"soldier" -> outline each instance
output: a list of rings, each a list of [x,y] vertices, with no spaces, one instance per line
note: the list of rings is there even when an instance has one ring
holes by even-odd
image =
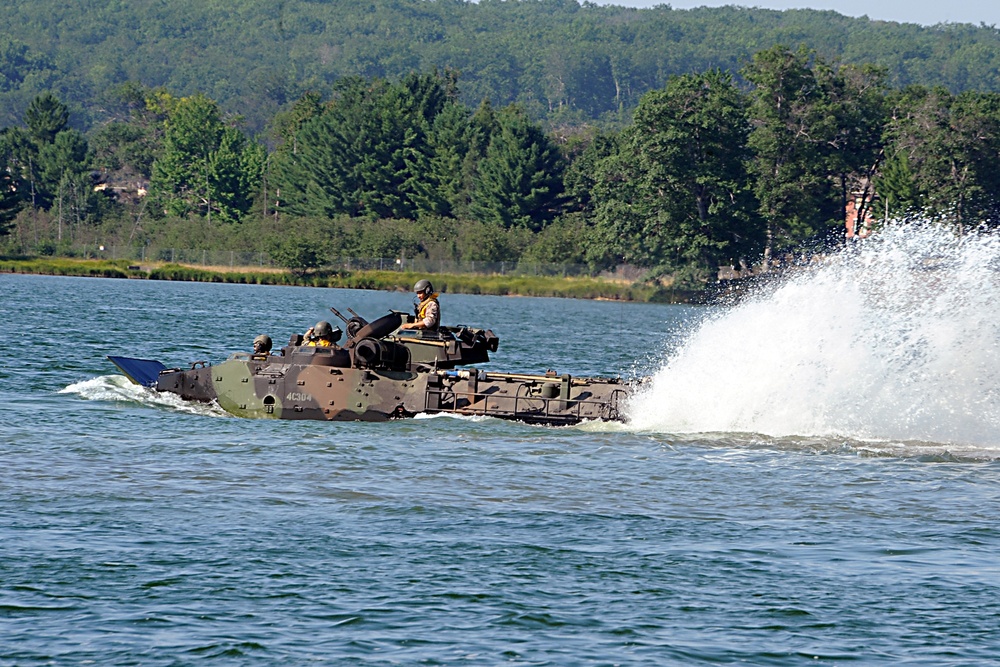
[[[272,339],[266,335],[258,335],[253,342],[254,355],[258,355],[265,356],[269,355],[272,349]]]
[[[400,329],[419,329],[436,331],[440,324],[440,307],[437,299],[439,295],[434,292],[432,284],[426,279],[421,279],[414,284],[414,291],[419,302],[415,309],[417,318],[415,322],[403,324]]]
[[[305,346],[330,347],[334,346],[340,339],[342,332],[339,327],[334,328],[328,321],[321,321],[311,328],[304,334]]]

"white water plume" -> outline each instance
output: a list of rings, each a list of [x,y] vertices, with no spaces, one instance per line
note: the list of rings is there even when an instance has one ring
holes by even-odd
[[[631,426],[642,430],[676,433],[739,432],[783,436],[831,436],[865,440],[911,440],[992,448],[1000,447],[1000,238],[995,234],[958,235],[944,228],[927,224],[898,224],[787,276],[781,283],[705,321],[630,402]]]

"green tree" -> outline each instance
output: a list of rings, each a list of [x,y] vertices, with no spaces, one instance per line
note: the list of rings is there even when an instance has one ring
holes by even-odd
[[[815,75],[810,63],[816,56],[804,48],[794,51],[780,45],[754,54],[752,61],[744,70],[744,75],[752,84],[750,114],[753,126],[747,143],[754,154],[750,164],[761,215],[766,222],[765,266],[774,249],[794,246],[841,221],[843,209],[837,209],[839,200],[828,170],[828,143],[837,128],[837,123],[827,118],[825,90]]]
[[[575,154],[571,156],[563,177],[567,206],[570,210],[591,213],[594,205],[593,194],[596,185],[600,162],[618,152],[618,133],[598,132],[585,141],[585,146]]]
[[[330,212],[337,213],[343,212],[372,218],[413,218],[417,210],[412,198],[427,156],[422,114],[416,115],[415,100],[408,97],[409,90],[380,81],[374,91],[360,91],[355,103],[348,103],[349,97],[334,105],[321,119],[327,123],[322,127],[323,133],[306,134],[313,149],[321,142],[331,141],[332,145],[323,149],[332,152],[330,165],[344,184],[333,193],[342,203]],[[317,169],[317,165],[310,165],[312,173]],[[303,162],[309,156],[303,152]]]
[[[883,205],[883,212],[889,216],[898,217],[906,217],[917,213],[923,209],[923,195],[920,191],[917,179],[912,169],[906,152],[901,151],[892,155],[884,161],[875,184],[875,188]]]
[[[0,133],[0,237],[9,234],[12,221],[23,204],[23,197],[17,176],[14,149],[8,138],[9,131],[5,130]]]
[[[616,110],[620,101],[620,92],[616,87],[612,63],[603,44],[578,37],[569,43],[561,41],[552,45],[544,56],[544,73],[542,79],[551,111],[568,108],[581,111],[584,118],[596,118],[603,112]]]
[[[691,270],[692,275],[708,278],[722,260],[734,261],[758,250],[762,235],[746,170],[748,124],[744,100],[728,75],[714,69],[704,74],[673,77],[663,90],[647,93],[640,101],[632,124],[622,132],[617,153],[599,163],[594,191],[597,239],[627,262],[658,268],[661,273]]]
[[[985,222],[994,223],[1000,213],[997,193],[1000,186],[1000,95],[967,92],[956,96],[941,88],[910,87],[893,96],[893,115],[886,131],[895,162],[880,180],[880,186],[887,188],[885,195],[899,197],[900,203],[910,209],[916,204],[929,215],[951,221],[960,228]],[[907,173],[900,173],[905,163],[912,178],[899,182]]]
[[[88,143],[82,134],[75,130],[64,130],[55,135],[52,142],[44,144],[39,147],[39,159],[40,171],[44,185],[50,192],[65,176],[77,180],[89,171]]]
[[[279,143],[275,151],[277,153],[297,154],[297,134],[305,123],[322,114],[324,110],[324,106],[321,95],[314,91],[308,91],[292,104],[288,110],[276,114],[271,123],[271,132]]]
[[[819,63],[815,68],[817,79],[824,93],[822,103],[817,110],[814,134],[821,142],[821,150],[825,156],[825,168],[835,182],[839,196],[837,211],[844,211],[849,198],[856,198],[863,204],[858,216],[866,217],[873,198],[873,181],[885,156],[884,128],[889,116],[885,94],[887,73],[885,69],[872,66],[844,66],[834,69]]]
[[[77,130],[64,130],[56,134],[52,142],[41,145],[38,155],[43,187],[49,195],[52,205],[57,211],[61,232],[63,220],[81,223],[88,216],[93,202],[91,185],[89,177],[90,159],[87,141]]]
[[[219,145],[224,129],[218,104],[201,94],[192,97],[170,100],[165,124],[162,153],[154,163],[150,187],[151,194],[169,213],[181,217],[194,213],[205,215],[211,213],[210,171],[211,157]]]
[[[69,117],[68,107],[57,99],[52,93],[45,93],[33,99],[25,114],[25,120],[30,136],[38,145],[54,143],[55,136],[67,128]]]
[[[94,167],[108,174],[124,174],[130,181],[138,178],[147,179],[152,175],[152,167],[158,147],[153,136],[137,124],[126,122],[114,121],[103,125],[92,134],[90,143],[94,153]]]
[[[319,268],[324,263],[320,251],[312,240],[291,233],[286,235],[271,248],[271,255],[279,265],[289,269],[299,275],[304,275],[309,271]]]
[[[19,196],[34,208],[47,210],[58,204],[60,239],[65,212],[69,214],[66,218],[81,222],[88,216],[95,199],[89,183],[90,155],[87,141],[80,131],[68,128],[69,113],[67,107],[49,92],[34,98],[25,114],[26,129],[10,128],[4,133],[8,156],[7,165],[11,185],[23,194]]]
[[[412,75],[396,83],[380,80],[371,83],[358,79],[343,81],[336,97],[318,115],[305,122],[295,135],[295,151],[286,150],[275,157],[275,174],[282,191],[282,202],[287,211],[295,215],[331,217],[343,213],[371,218],[413,218],[420,214],[441,212],[447,200],[435,187],[434,148],[429,138],[436,120],[453,96],[453,81],[447,76],[433,73],[426,75]]]
[[[38,163],[38,148],[26,129],[18,127],[11,127],[3,130],[4,151],[6,158],[6,171],[9,175],[11,186],[17,191],[19,199],[33,208],[41,207],[44,194],[40,192],[41,182]]]
[[[108,106],[111,111],[111,118],[91,132],[89,142],[94,154],[94,167],[102,171],[110,181],[127,182],[148,181],[152,174],[152,166],[162,146],[167,109],[164,100],[169,99],[173,105],[173,98],[160,89],[152,89],[133,82],[128,82],[107,93]]]
[[[48,209],[54,200],[62,175],[62,169],[70,166],[67,162],[69,155],[53,147],[56,137],[66,131],[69,115],[68,108],[50,93],[45,93],[34,98],[25,113],[25,128],[10,128],[5,135],[11,156],[7,167],[15,173],[14,182],[22,185],[26,193],[24,198],[35,208]],[[63,148],[69,147],[64,139]]]
[[[150,186],[151,194],[168,212],[180,217],[196,214],[211,218],[213,214],[227,222],[235,222],[249,210],[262,176],[264,158],[262,149],[246,139],[241,131],[224,123],[217,103],[201,94],[194,97],[164,100],[167,108],[162,152],[154,164]]]
[[[461,166],[462,180],[462,194],[457,200],[452,202],[453,213],[460,218],[471,218],[471,201],[480,162],[485,156],[492,137],[498,128],[497,115],[489,99],[485,97],[469,118],[464,139],[465,153]]]
[[[251,209],[257,186],[261,181],[267,156],[264,147],[255,142],[248,141],[241,131],[232,127],[225,127],[216,150],[210,155],[208,168],[211,200],[219,218],[226,222],[239,222],[242,215]]]
[[[521,227],[537,232],[559,213],[562,202],[562,175],[564,163],[558,150],[539,127],[530,121],[520,107],[512,106],[504,109],[497,115],[497,128],[490,140],[485,156],[479,163],[471,199],[471,213],[481,221],[494,223],[504,228]]]
[[[951,216],[961,229],[987,222],[993,225],[999,224],[1000,204],[997,200],[1000,195],[1000,94],[966,91],[954,97],[950,106],[945,134],[946,145],[950,147],[945,173],[938,172],[937,207],[944,212],[951,208]],[[950,206],[944,204],[949,200]]]
[[[428,137],[430,157],[424,183],[426,188],[416,202],[421,213],[450,216],[467,206],[469,191],[464,178],[463,165],[470,150],[470,124],[468,107],[450,101],[435,118]]]
[[[537,234],[533,234],[528,245],[520,257],[521,262],[553,264],[582,264],[587,262],[586,255],[589,237],[593,230],[582,213],[569,213],[556,219]]]

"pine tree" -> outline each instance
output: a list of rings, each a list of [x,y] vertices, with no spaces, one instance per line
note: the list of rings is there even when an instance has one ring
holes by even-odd
[[[17,178],[17,172],[13,147],[8,137],[10,130],[0,131],[0,237],[9,234],[12,222],[23,203],[22,189]]]
[[[497,115],[497,129],[491,137],[485,156],[479,163],[470,207],[472,214],[481,221],[494,223],[504,228],[521,227],[537,232],[559,213],[562,202],[562,175],[564,164],[558,150],[539,127],[531,122],[519,107],[509,106]]]
[[[923,206],[923,196],[919,189],[916,178],[912,171],[907,154],[901,151],[897,153],[883,163],[879,176],[876,182],[876,190],[883,203],[885,212],[892,216],[905,216],[919,211]]]
[[[25,120],[31,136],[38,145],[52,143],[55,139],[56,135],[67,128],[69,117],[68,107],[57,99],[52,93],[45,93],[32,100],[25,114]]]
[[[19,195],[33,207],[48,210],[56,203],[66,204],[68,193],[78,220],[86,214],[90,197],[86,186],[91,157],[86,139],[79,131],[68,128],[69,113],[67,107],[51,94],[47,93],[34,98],[25,115],[26,129],[12,128],[6,132],[5,141],[9,155],[8,166],[14,187],[25,194]]]
[[[411,219],[425,213],[442,213],[448,209],[447,197],[437,187],[435,166],[436,147],[430,140],[437,117],[447,106],[453,94],[450,79],[435,75],[412,75],[399,82],[351,80],[342,84],[335,99],[325,106],[321,114],[304,123],[295,135],[295,152],[285,151],[275,159],[275,173],[282,192],[282,204],[291,214],[329,217],[339,214],[372,218],[396,218]]]
[[[432,154],[422,184],[425,189],[414,199],[419,212],[451,216],[468,205],[468,191],[463,176],[463,164],[470,149],[469,142],[470,126],[468,108],[457,103],[448,103],[435,118],[428,137],[428,146]]]

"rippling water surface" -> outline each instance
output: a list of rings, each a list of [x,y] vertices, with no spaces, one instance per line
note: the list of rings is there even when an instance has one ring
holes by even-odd
[[[948,304],[919,293],[910,303],[883,282],[880,295],[837,281],[830,266],[731,310],[522,298],[443,295],[445,322],[490,326],[502,338],[493,369],[652,376],[634,403],[632,423],[548,429],[488,419],[426,418],[379,424],[331,424],[241,420],[210,408],[157,397],[128,384],[103,356],[122,353],[180,365],[200,358],[218,361],[266,331],[278,342],[344,306],[370,316],[409,307],[409,295],[356,291],[0,275],[2,328],[9,356],[0,369],[0,397],[7,413],[0,427],[0,665],[368,664],[567,665],[811,664],[998,665],[1000,613],[1000,440],[994,330],[999,299],[953,293]],[[866,352],[872,339],[847,337],[850,326],[876,327],[883,353]]]

